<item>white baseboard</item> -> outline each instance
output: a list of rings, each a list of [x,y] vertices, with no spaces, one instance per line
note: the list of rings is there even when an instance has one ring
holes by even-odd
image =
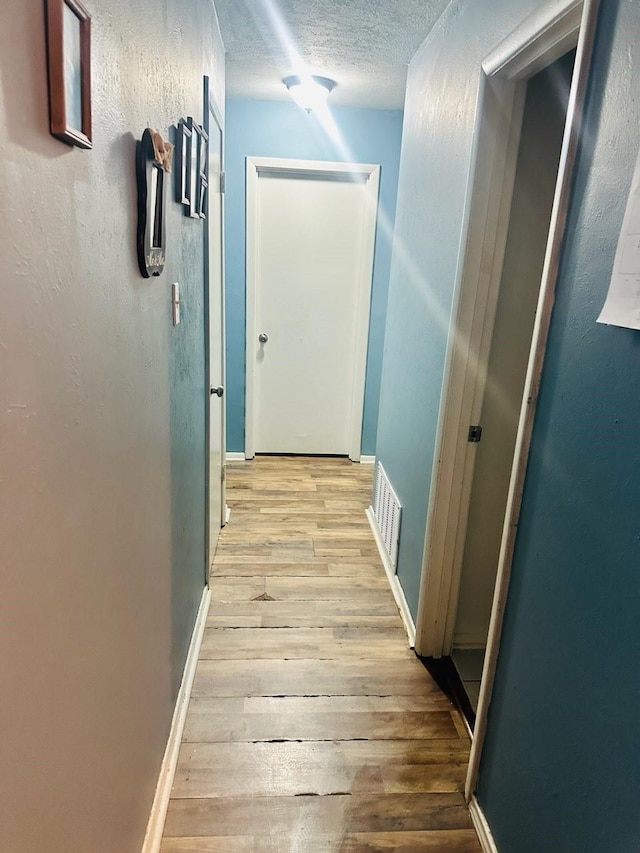
[[[244,452],[226,452],[225,456],[227,462],[243,462],[247,460]],[[362,464],[375,464],[376,456],[361,455],[358,461]]]
[[[157,786],[141,853],[158,853],[160,846],[174,777],[194,678],[208,613],[211,595],[207,586],[204,590],[192,636],[181,684],[175,707],[169,736],[161,767]]]
[[[493,837],[488,822],[477,799],[474,795],[469,804],[469,808],[474,826],[484,853],[499,853],[497,846]]]
[[[401,585],[394,568],[386,551],[374,514],[373,508],[369,507],[366,512],[380,555],[395,600],[400,612],[407,633],[410,649],[415,647],[416,630],[414,622]]]
[[[225,507],[225,525],[229,523],[231,518],[231,509],[227,504]]]
[[[453,647],[457,649],[470,650],[482,650],[486,649],[486,641],[487,631],[483,634],[476,633],[472,634],[456,634],[453,639]]]

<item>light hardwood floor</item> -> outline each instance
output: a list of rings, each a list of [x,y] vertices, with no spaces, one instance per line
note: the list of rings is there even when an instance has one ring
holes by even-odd
[[[462,794],[469,744],[461,719],[407,645],[406,637],[364,513],[371,496],[373,467],[341,460],[264,458],[228,466],[228,502],[232,510],[231,523],[223,530],[212,570],[212,603],[197,670],[161,848],[164,853],[372,853],[379,851],[477,853],[480,849]]]

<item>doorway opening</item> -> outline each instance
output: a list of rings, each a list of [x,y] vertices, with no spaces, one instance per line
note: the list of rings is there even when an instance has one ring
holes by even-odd
[[[486,641],[473,735],[465,792],[476,827],[482,829],[482,812],[474,795],[494,681],[530,445],[556,286],[598,11],[598,0],[547,0],[482,60],[471,163],[433,467],[416,631],[416,652],[438,664],[448,658],[451,676],[462,681],[450,657],[457,641],[458,651],[475,651],[480,658]],[[475,476],[479,447],[490,446],[481,418],[491,416],[495,435],[508,426],[515,398],[517,415],[514,443],[505,451],[506,438],[501,439],[502,464],[508,468],[506,500],[497,514],[499,531],[498,560],[490,565],[490,617],[487,629],[486,608],[477,608],[476,639],[462,620],[463,563],[471,564],[475,558],[466,542],[474,487],[478,513],[490,504],[486,482]],[[534,233],[523,212],[518,225],[518,186],[527,173],[518,168],[522,137],[523,154],[541,133],[535,126],[551,119],[535,100],[546,91],[548,96],[553,78],[561,83],[553,124],[561,135],[560,157],[546,149],[546,161],[557,165],[547,176],[553,186],[551,208],[535,207],[538,238],[527,239]],[[529,281],[536,308],[526,310],[524,296],[502,280],[515,274],[519,286]],[[513,347],[521,342],[519,336],[528,339],[523,349],[526,366],[510,373]],[[472,659],[457,656],[460,669],[468,682],[477,681]],[[492,537],[480,521],[475,535],[490,541]],[[505,497],[504,480],[500,499],[493,502],[499,507]],[[536,257],[526,257],[537,242]],[[544,247],[541,273],[539,244]],[[492,463],[485,460],[484,468],[492,471]],[[471,684],[463,696],[475,693]],[[535,186],[535,198],[543,188]]]
[[[473,727],[478,702],[517,434],[552,212],[575,58],[573,49],[530,78],[526,84],[526,92],[502,270],[486,369],[485,389],[479,421],[483,431],[476,436],[468,518],[463,546],[457,606],[454,618],[451,657],[457,676],[456,682],[464,691],[462,706],[470,713],[469,724]]]

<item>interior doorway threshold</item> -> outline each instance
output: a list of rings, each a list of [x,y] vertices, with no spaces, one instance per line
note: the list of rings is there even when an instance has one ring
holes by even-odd
[[[421,660],[431,675],[440,687],[459,710],[465,722],[470,738],[472,737],[476,720],[476,712],[467,693],[462,679],[451,657],[433,658],[422,656]]]

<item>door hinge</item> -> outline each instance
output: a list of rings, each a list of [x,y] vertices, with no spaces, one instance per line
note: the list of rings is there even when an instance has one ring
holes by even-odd
[[[226,190],[226,171],[225,173],[224,171],[220,173],[220,194],[225,194]]]
[[[473,425],[469,427],[468,442],[473,443],[479,443],[481,440],[483,428],[479,425]]]

